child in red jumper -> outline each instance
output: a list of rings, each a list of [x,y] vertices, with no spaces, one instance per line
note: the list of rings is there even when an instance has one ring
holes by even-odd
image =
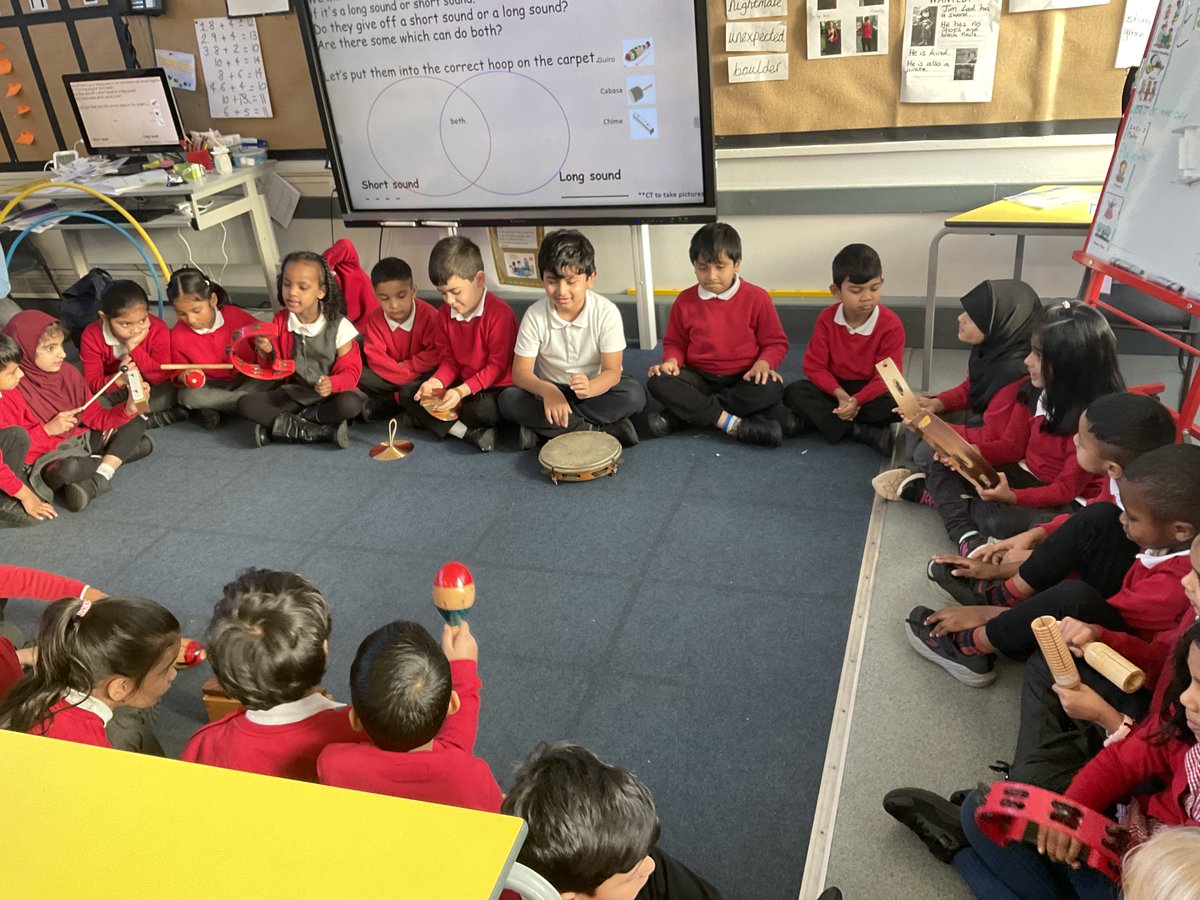
[[[150,393],[149,428],[170,425],[187,417],[187,412],[177,405],[177,394],[170,380],[170,373],[160,367],[172,361],[170,333],[164,322],[149,312],[149,300],[143,287],[134,281],[120,280],[109,284],[102,294],[98,320],[85,327],[80,343],[80,362],[89,390],[96,393],[124,364],[136,368],[144,382],[157,388]],[[127,391],[117,389],[110,392],[105,401],[115,404],[125,400]]]
[[[649,368],[646,389],[665,409],[648,415],[647,428],[653,436],[663,436],[687,427],[715,427],[744,443],[775,447],[783,440],[782,378],[777,371],[788,351],[788,340],[768,292],[740,278],[742,247],[740,237],[731,225],[715,222],[701,228],[693,235],[688,253],[699,283],[680,294],[671,307],[663,344],[662,362]]]
[[[480,680],[477,673],[478,647],[465,621],[456,630],[444,625],[441,648],[424,628],[415,622],[396,621],[369,635],[360,646],[351,668],[352,721],[369,735],[371,743],[330,745],[318,758],[318,775],[322,784],[498,813],[503,796],[486,762],[472,755],[478,726]]]
[[[432,375],[439,363],[436,336],[437,310],[418,297],[411,267],[402,259],[390,257],[379,261],[371,270],[371,280],[378,305],[364,320],[364,353],[367,359],[358,385],[367,395],[363,416],[366,421],[387,418],[399,411],[398,389],[413,381],[422,382]]]
[[[330,743],[363,741],[367,738],[351,726],[347,707],[326,697],[319,686],[326,670],[328,641],[332,624],[326,598],[311,582],[290,572],[249,569],[224,588],[222,599],[217,603],[205,640],[212,668],[223,690],[244,707],[198,729],[185,747],[180,759],[220,767],[311,782],[317,781],[317,757]]]
[[[176,617],[154,601],[129,595],[96,600],[71,598],[53,602],[42,616],[38,639],[38,654],[32,670],[0,702],[0,728],[110,748],[104,729],[118,707],[150,708],[165,694],[174,679],[181,632]]]
[[[178,319],[171,331],[172,362],[178,364],[202,364],[225,363],[234,332],[258,322],[251,314],[231,304],[226,290],[192,266],[173,271],[167,287],[167,295]],[[179,387],[179,404],[185,409],[198,412],[205,428],[210,431],[220,423],[221,415],[236,414],[238,400],[252,391],[271,389],[272,382],[251,379],[231,369],[202,369],[206,383],[198,388]],[[247,362],[255,362],[255,353],[243,344],[238,349]]]
[[[428,269],[430,279],[441,294],[444,302],[436,317],[436,338],[439,364],[433,375],[420,383],[411,382],[400,389],[399,400],[414,422],[443,438],[448,435],[466,441],[486,453],[495,449],[495,430],[500,420],[498,400],[501,389],[512,384],[511,372],[518,324],[513,310],[498,297],[486,291],[482,256],[478,246],[465,237],[456,236],[440,239],[431,252]],[[441,402],[434,407],[435,412],[457,410],[457,421],[444,421],[426,411],[420,404],[444,390]]]
[[[21,369],[23,375],[16,388],[0,395],[0,430],[19,425],[28,435],[28,450],[24,459],[28,483],[38,497],[47,502],[57,496],[69,511],[80,511],[111,489],[110,480],[122,465],[152,453],[154,444],[144,432],[147,425],[129,399],[123,407],[105,408],[94,402],[81,411],[90,398],[81,372],[66,363],[63,341],[67,333],[61,324],[43,312],[26,309],[12,318],[2,332],[15,340],[22,350]]]
[[[890,457],[892,446],[891,424],[898,421],[890,393],[874,366],[887,357],[902,369],[905,334],[899,316],[879,303],[883,284],[882,265],[877,252],[865,244],[850,244],[833,258],[831,294],[839,301],[821,312],[805,352],[803,367],[807,379],[788,386],[783,400],[799,420],[801,429],[814,428],[832,444],[848,436]]]
[[[25,461],[29,451],[30,436],[20,424],[0,424],[0,490],[5,495],[0,500],[0,527],[19,527],[33,525],[58,515],[53,505],[41,499],[21,477],[25,470]],[[5,393],[14,391],[23,374],[20,365],[22,350],[13,338],[0,333],[0,403]]]
[[[285,257],[279,278],[278,297],[282,310],[273,317],[278,331],[278,352],[282,358],[295,360],[295,374],[285,383],[270,390],[247,394],[238,401],[238,414],[256,423],[255,442],[260,447],[274,440],[289,442],[334,442],[343,449],[349,446],[347,421],[361,414],[364,397],[356,388],[363,367],[356,339],[358,332],[345,315],[345,304],[338,284],[322,255],[298,250]],[[254,342],[262,364],[271,365],[275,352],[269,340],[260,337]]]
[[[1046,309],[1026,360],[1029,379],[1013,383],[997,393],[992,403],[1008,415],[999,415],[977,432],[968,430],[965,435],[999,474],[999,485],[990,489],[977,489],[942,463],[930,468],[923,488],[943,519],[947,532],[964,557],[993,537],[1008,537],[1077,507],[1076,498],[1087,500],[1099,493],[1102,479],[1080,468],[1076,459],[1074,437],[1082,411],[1097,397],[1125,390],[1117,362],[1115,337],[1099,311],[1080,303],[1068,302]],[[901,496],[916,499],[912,491]]]
[[[1191,607],[1180,580],[1190,570],[1189,547],[1200,529],[1200,446],[1170,445],[1142,454],[1129,465],[1118,485],[1124,508],[1120,519],[1130,542],[1144,549],[1127,573],[1119,591],[1107,597],[1083,581],[1067,580],[1011,607],[991,606],[954,607],[936,613],[922,605],[910,611],[905,632],[916,651],[971,686],[983,686],[994,680],[993,657],[997,652],[1022,661],[1038,648],[1029,625],[1039,616],[1070,617],[1096,625],[1095,636],[1142,667],[1151,686],[1163,662],[1162,643],[1171,639]]]

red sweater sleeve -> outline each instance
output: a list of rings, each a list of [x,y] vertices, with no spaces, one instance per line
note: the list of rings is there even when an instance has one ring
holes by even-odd
[[[934,395],[934,399],[940,400],[943,404],[945,412],[953,412],[968,409],[970,405],[969,396],[970,381],[969,377],[957,386]]]
[[[886,358],[891,358],[900,370],[903,366],[905,335],[902,324],[894,314],[885,317],[883,312],[891,312],[881,308],[879,324],[885,331],[881,338],[875,361],[878,362]],[[864,386],[855,396],[861,406],[887,393],[889,389],[876,371]]]
[[[459,694],[460,706],[456,713],[446,718],[435,739],[437,743],[457,748],[468,754],[473,754],[478,727],[481,681],[478,675],[477,662],[472,660],[455,660],[450,663],[453,689]]]
[[[0,429],[11,427],[19,427],[28,430],[27,423],[19,420],[18,413],[22,405],[15,402],[19,395],[16,390],[12,390],[0,396]],[[16,473],[0,460],[0,489],[9,496],[14,496],[25,486]],[[13,397],[9,398],[10,393]]]
[[[333,363],[330,376],[330,386],[334,392],[348,391],[356,389],[362,373],[362,358],[357,342],[352,339],[349,343],[350,350],[346,354],[337,356]],[[335,327],[329,324],[325,327]]]
[[[418,298],[417,302],[417,313],[410,342],[411,354],[407,364],[411,371],[410,380],[436,368],[439,362],[439,356],[436,339],[436,309]]]
[[[827,309],[819,315],[812,334],[807,345],[803,361],[803,373],[818,389],[832,396],[841,387],[840,383],[830,370],[831,355],[830,332],[833,322],[831,309]]]
[[[1030,435],[1033,418],[1028,408],[1015,397],[1007,417],[1002,424],[998,419],[994,427],[988,427],[977,442],[982,456],[994,466],[1017,462],[1024,458]]]
[[[365,326],[363,350],[367,366],[380,377],[396,385],[400,385],[411,379],[410,371],[405,361],[392,357],[392,336],[384,314],[380,310],[371,312],[366,319]]]
[[[111,408],[102,407],[99,401],[93,403],[82,413],[81,420],[84,426],[90,429],[98,431],[106,431],[116,429],[130,421],[132,417],[127,414],[124,402]]]
[[[171,352],[170,333],[164,322],[155,316],[149,315],[149,333],[145,340],[130,352],[130,357],[137,367],[144,380],[151,385],[161,384],[169,379],[170,374],[160,367],[171,361]]]
[[[758,358],[765,360],[773,370],[781,366],[789,348],[789,342],[776,309],[769,294],[764,291],[759,298],[755,316],[754,327],[759,350]]]
[[[435,343],[439,359],[439,364],[433,376],[447,388],[453,386],[461,369],[460,364],[456,358],[449,337],[450,310],[448,305],[444,304],[437,312],[435,323]]]
[[[1156,744],[1151,741],[1154,725],[1146,722],[1136,727],[1124,740],[1104,748],[1077,773],[1064,794],[1092,810],[1103,811],[1119,800],[1130,795],[1138,785],[1156,777],[1164,783],[1170,783],[1173,775],[1173,749],[1177,743]]]
[[[101,322],[97,321],[86,326],[80,341],[79,356],[81,368],[89,390],[94,393],[102,387],[109,378],[105,374],[105,360],[112,357],[112,349],[104,341]]]
[[[679,296],[669,309],[667,326],[663,338],[662,361],[674,358],[682,368],[687,358],[688,336],[687,326],[685,320],[686,316]]]
[[[17,657],[15,648],[9,639],[0,636],[0,698],[4,697],[8,692],[23,676],[23,669]]]
[[[516,336],[518,325],[515,314],[506,304],[496,303],[491,307],[492,317],[490,322],[483,323],[486,358],[484,365],[465,382],[473,394],[503,382],[510,382]]]
[[[1014,490],[1016,505],[1027,507],[1050,507],[1064,505],[1085,494],[1089,484],[1098,477],[1079,467],[1072,443],[1068,448],[1060,469],[1052,481],[1048,481],[1042,486]],[[1034,419],[1031,423],[1031,444],[1034,437],[1032,430],[1040,426],[1040,419]]]
[[[0,565],[0,597],[18,597],[48,601],[52,601],[68,597],[80,597],[87,586],[80,581],[40,570],[12,565]]]

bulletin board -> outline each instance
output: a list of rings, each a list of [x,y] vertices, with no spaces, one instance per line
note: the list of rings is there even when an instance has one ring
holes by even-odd
[[[1039,12],[1002,13],[992,102],[988,103],[899,103],[905,0],[889,0],[888,54],[831,60],[808,60],[806,48],[807,11],[803,0],[788,0],[789,80],[730,85],[725,47],[725,0],[708,0],[713,79],[714,127],[721,146],[746,145],[737,136],[768,135],[773,143],[836,142],[860,132],[864,140],[884,140],[923,132],[931,136],[992,136],[1012,127],[1032,123],[1033,132],[1065,130],[1116,131],[1125,71],[1113,68],[1125,9],[1124,0],[1111,0],[1107,5]],[[1069,122],[1085,125],[1090,119],[1095,128],[1072,129]]]

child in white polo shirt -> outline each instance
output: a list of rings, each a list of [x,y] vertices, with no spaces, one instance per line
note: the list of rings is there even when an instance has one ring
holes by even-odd
[[[613,302],[591,291],[596,275],[594,248],[588,239],[577,230],[558,230],[544,236],[537,259],[547,297],[526,310],[517,336],[512,374],[513,385],[499,396],[502,416],[520,425],[520,448],[533,449],[543,440],[576,430],[600,430],[615,436],[626,447],[635,445],[639,438],[629,418],[644,409],[646,394],[641,384],[622,372],[622,355],[626,345],[621,315]]]

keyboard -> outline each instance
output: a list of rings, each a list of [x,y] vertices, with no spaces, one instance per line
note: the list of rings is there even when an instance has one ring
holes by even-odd
[[[146,223],[177,212],[175,207],[145,207],[127,210],[131,217],[139,223]],[[91,215],[116,224],[128,224],[128,220],[117,211],[111,208],[107,207],[101,209],[85,210]],[[68,215],[59,220],[57,224],[66,225],[81,225],[96,224],[95,219],[78,215]]]

